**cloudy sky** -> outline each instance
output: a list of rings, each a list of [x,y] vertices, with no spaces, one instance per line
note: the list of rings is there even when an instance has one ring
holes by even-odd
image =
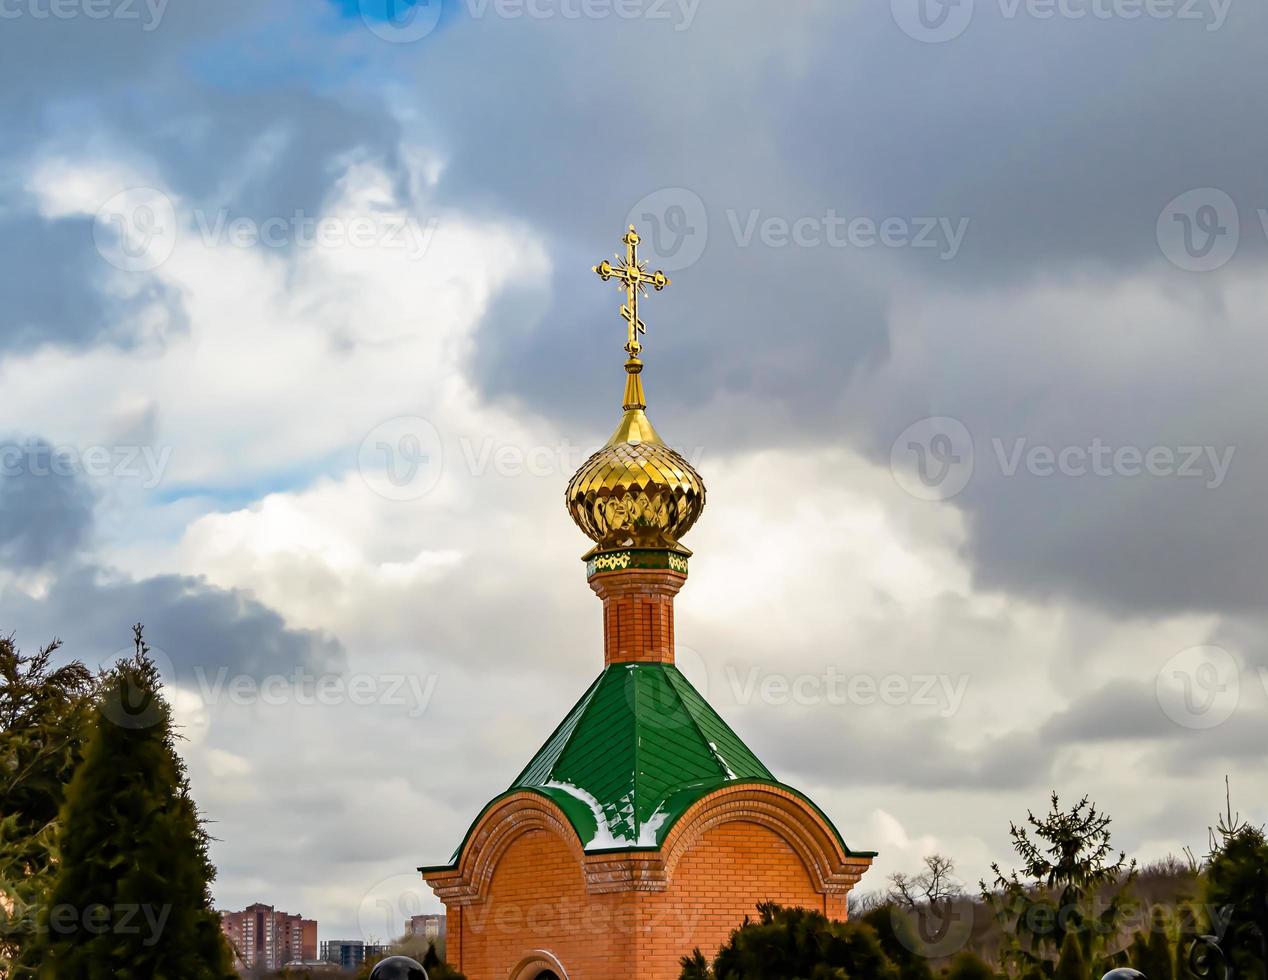
[[[144,620],[181,716],[195,793],[213,828],[221,907],[264,901],[320,919],[322,938],[390,935],[408,911],[439,906],[415,885],[414,866],[445,860],[482,804],[506,786],[601,667],[600,611],[577,560],[588,544],[561,508],[566,479],[617,422],[623,376],[618,294],[589,271],[633,220],[674,284],[645,307],[649,411],[663,435],[695,460],[710,489],[677,619],[682,667],[770,767],[823,804],[852,846],[882,851],[864,889],[941,849],[972,883],[1008,851],[1007,825],[1058,792],[1090,795],[1115,817],[1116,842],[1143,860],[1203,844],[1229,772],[1242,811],[1265,820],[1268,655],[1265,408],[1268,206],[1264,4],[1248,0],[798,0],[443,0],[387,11],[380,0],[254,3],[243,0],[5,0],[0,5],[0,392],[0,626],[29,648],[60,635],[69,655],[106,663]]]

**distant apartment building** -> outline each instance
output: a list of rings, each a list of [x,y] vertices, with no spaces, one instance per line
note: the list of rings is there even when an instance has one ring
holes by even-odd
[[[241,967],[247,970],[277,970],[291,962],[317,960],[317,921],[278,911],[274,907],[257,903],[240,912],[221,912],[221,927],[233,948]]]
[[[393,947],[389,944],[372,944],[359,940],[328,940],[321,943],[321,960],[334,964],[346,970],[359,968],[368,959],[381,958],[391,954]]]
[[[406,922],[405,934],[409,936],[418,937],[433,941],[443,940],[446,932],[446,916],[443,912],[438,914],[423,914],[411,916]]]

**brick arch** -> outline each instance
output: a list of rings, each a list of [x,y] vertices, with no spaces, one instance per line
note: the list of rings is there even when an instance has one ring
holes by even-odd
[[[699,800],[677,821],[662,845],[665,872],[671,887],[674,872],[682,858],[711,830],[729,823],[753,823],[769,829],[787,843],[802,861],[818,893],[844,894],[853,886],[871,863],[871,857],[855,857],[845,851],[835,833],[814,809],[797,795],[781,787],[759,784],[740,784],[723,788]]]
[[[505,797],[491,805],[475,824],[463,846],[457,866],[450,872],[428,876],[434,888],[443,901],[464,904],[483,901],[487,896],[498,864],[505,853],[520,837],[532,831],[543,830],[559,838],[576,859],[578,869],[583,868],[585,856],[582,845],[575,831],[559,807],[547,798],[537,793],[521,792]]]
[[[569,980],[567,972],[556,956],[545,950],[535,950],[522,960],[510,971],[509,980],[535,980],[543,972],[548,971],[558,976],[562,980]]]

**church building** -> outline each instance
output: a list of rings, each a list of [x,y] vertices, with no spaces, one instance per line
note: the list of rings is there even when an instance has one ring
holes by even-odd
[[[674,602],[688,576],[690,552],[680,541],[702,515],[705,485],[691,463],[663,442],[646,415],[638,299],[670,284],[663,272],[649,272],[637,255],[638,235],[630,226],[624,257],[594,268],[604,281],[615,280],[626,296],[621,311],[629,329],[622,419],[607,444],[587,460],[568,485],[565,502],[572,519],[595,544],[583,557],[589,586],[603,603],[603,670],[510,786],[484,806],[448,864],[419,869],[447,909],[447,960],[472,980],[677,980],[681,958],[698,946],[710,960],[731,933],[763,901],[807,907],[844,920],[849,891],[870,865],[875,852],[851,851],[830,819],[805,795],[778,780],[675,667]]]

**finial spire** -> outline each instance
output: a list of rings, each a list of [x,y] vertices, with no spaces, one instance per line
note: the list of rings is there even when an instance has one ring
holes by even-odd
[[[627,412],[634,410],[642,411],[646,409],[645,395],[641,379],[642,363],[637,357],[630,357],[625,364],[627,375],[624,397],[623,410]]]
[[[642,349],[638,336],[646,332],[646,326],[638,315],[638,299],[647,295],[649,286],[660,292],[672,282],[662,271],[647,272],[647,261],[638,259],[637,249],[641,240],[633,224],[621,240],[626,246],[626,255],[623,259],[617,254],[615,266],[607,259],[592,269],[606,282],[615,278],[619,287],[626,291],[626,303],[621,306],[620,312],[628,327],[628,337],[625,349],[632,362],[636,362]],[[630,372],[636,378],[637,372]]]
[[[591,456],[574,475],[565,494],[568,508],[575,523],[596,543],[586,560],[595,559],[588,574],[595,575],[602,569],[655,569],[685,575],[687,550],[678,539],[691,528],[704,508],[705,484],[690,462],[665,444],[647,419],[639,335],[647,329],[638,316],[638,300],[652,289],[661,290],[671,282],[662,271],[649,272],[637,252],[640,239],[633,224],[623,238],[627,256],[593,267],[604,282],[615,279],[627,296],[620,311],[628,329],[623,418],[606,444]],[[639,552],[638,565],[633,565],[629,549]]]

